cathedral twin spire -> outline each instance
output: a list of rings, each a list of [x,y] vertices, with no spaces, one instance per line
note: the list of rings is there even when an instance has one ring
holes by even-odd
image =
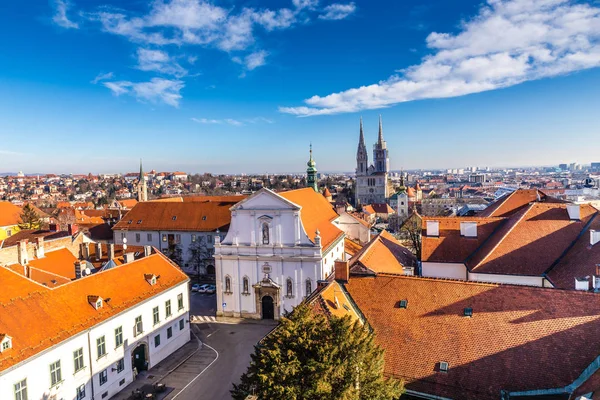
[[[380,114],[379,121],[378,140],[374,147],[373,153],[374,159],[374,166],[375,172],[389,172],[389,161],[387,151],[387,146],[383,136],[382,119]],[[369,173],[368,155],[365,143],[362,116],[360,119],[360,133],[357,154],[357,169],[356,171],[357,175],[368,175]]]

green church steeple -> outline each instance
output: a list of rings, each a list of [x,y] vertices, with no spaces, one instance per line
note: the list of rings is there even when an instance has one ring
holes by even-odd
[[[307,169],[307,186],[313,188],[314,191],[318,193],[318,189],[317,174],[316,164],[312,156],[312,143],[310,146],[310,155],[309,160],[307,163],[308,168]]]

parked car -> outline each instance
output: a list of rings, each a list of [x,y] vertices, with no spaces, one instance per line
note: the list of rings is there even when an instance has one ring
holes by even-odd
[[[191,291],[194,292],[199,292],[201,287],[206,285],[202,285],[202,286],[199,284],[193,284],[191,288]]]
[[[200,286],[199,285],[198,293],[206,293],[206,289],[211,285],[207,284],[204,284]]]
[[[216,291],[216,286],[214,285],[208,285],[208,287],[205,291],[204,293],[210,294],[214,294]]]

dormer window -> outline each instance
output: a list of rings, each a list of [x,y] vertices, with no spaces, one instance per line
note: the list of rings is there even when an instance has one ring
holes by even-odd
[[[132,224],[132,220],[130,220],[126,223],[131,224]]]
[[[147,282],[151,285],[154,286],[157,282],[157,276],[153,274],[144,274],[144,277]]]
[[[10,349],[11,347],[12,349],[12,339],[10,336],[6,335],[0,335],[0,353]]]
[[[449,363],[445,361],[440,361],[439,364],[439,371],[442,372],[447,373],[449,369]]]
[[[472,317],[473,315],[473,309],[469,307],[465,308],[464,309],[464,316],[467,317]]]
[[[172,220],[175,221],[177,218],[177,216],[172,216]]]
[[[142,220],[138,220],[137,223],[137,224],[141,224],[142,222]]]
[[[88,302],[97,310],[103,307],[103,299],[99,296],[88,296]]]

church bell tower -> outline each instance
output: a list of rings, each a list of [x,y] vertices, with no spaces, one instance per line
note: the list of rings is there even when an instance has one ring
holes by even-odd
[[[363,122],[361,116],[360,121],[360,133],[358,146],[356,160],[357,161],[356,176],[364,176],[368,174],[368,155],[365,143],[364,135],[363,130]]]
[[[314,191],[318,193],[318,186],[317,173],[316,164],[312,156],[312,143],[310,146],[310,155],[309,160],[307,163],[308,168],[307,169],[307,187],[311,187]]]

